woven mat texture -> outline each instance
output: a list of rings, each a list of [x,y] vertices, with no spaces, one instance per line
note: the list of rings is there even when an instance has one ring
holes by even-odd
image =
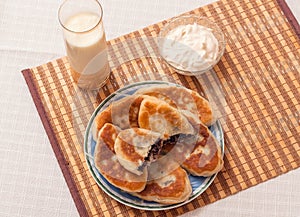
[[[31,69],[24,70],[23,73],[57,158],[65,177],[79,212],[83,216],[176,216],[226,197],[287,172],[300,166],[300,150],[299,146],[300,136],[300,46],[299,39],[275,0],[247,0],[243,1],[223,0],[189,12],[193,14],[205,15],[217,23],[223,30],[227,43],[225,53],[221,60],[214,68],[217,77],[226,102],[223,107],[223,114],[220,118],[225,135],[225,164],[223,170],[219,173],[211,186],[201,195],[190,203],[175,209],[156,212],[142,211],[125,206],[107,196],[97,185],[93,179],[86,164],[82,147],[80,144],[83,140],[82,134],[93,111],[103,99],[126,84],[142,80],[171,80],[204,94],[201,81],[194,77],[187,77],[179,75],[158,58],[152,57],[154,42],[152,37],[156,37],[166,21],[145,28],[113,40],[109,41],[110,47],[109,58],[112,72],[108,82],[100,91],[86,92],[79,91],[70,76],[68,59],[64,57]],[[206,79],[210,80],[208,74]]]

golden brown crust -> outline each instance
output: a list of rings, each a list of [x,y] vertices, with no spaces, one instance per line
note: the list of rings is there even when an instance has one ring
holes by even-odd
[[[133,194],[138,197],[146,200],[153,201],[165,204],[173,204],[182,202],[188,199],[192,192],[192,189],[186,172],[180,167],[176,167],[178,168],[170,172],[167,176],[154,180],[148,182],[145,188],[142,192],[137,193]]]
[[[156,86],[147,88],[143,88],[138,91],[138,94],[150,95],[164,101],[169,104],[173,107],[178,109],[185,115],[186,115],[189,120],[192,124],[198,124],[200,119],[202,123],[208,126],[212,124],[214,120],[213,113],[208,101],[202,97],[195,91],[182,87],[163,85],[159,85],[161,86]],[[195,117],[196,114],[199,117]]]
[[[121,152],[126,156],[126,160],[131,161],[144,161],[145,156],[142,156],[135,151],[135,147],[131,144],[129,144],[126,142],[122,140],[120,140],[119,144],[120,148],[120,152]]]
[[[223,165],[223,161],[221,152],[221,148],[214,136],[207,128],[206,134],[207,133],[210,135],[207,137],[205,137],[198,141],[193,151],[187,159],[182,163],[182,167],[186,169],[188,171],[193,175],[200,176],[210,176],[218,172],[222,169]]]
[[[139,192],[143,190],[146,184],[147,178],[147,170],[143,175],[139,176],[132,173],[125,169],[118,161],[115,155],[115,151],[113,146],[116,135],[121,131],[116,126],[106,123],[100,131],[94,155],[96,168],[100,171],[103,176],[113,185],[125,191],[130,192]]]
[[[184,116],[176,109],[163,101],[150,97],[144,99],[141,104],[140,109],[138,121],[141,128],[142,128],[158,132],[167,137],[180,133],[187,134],[193,134],[194,132],[192,126]]]
[[[98,135],[99,132],[102,127],[107,123],[112,123],[111,110],[111,106],[109,106],[102,111],[95,117],[93,125],[93,137],[95,141],[97,141]]]
[[[130,106],[129,111],[129,117],[130,127],[133,128],[138,128],[139,126],[138,121],[138,117],[141,103],[144,98],[145,97],[139,96],[138,97],[134,99],[134,100]]]
[[[102,127],[101,132],[99,136],[100,136],[98,141],[100,140],[102,142],[111,150],[111,152],[115,153],[114,147],[115,141],[120,130],[121,129],[117,129],[119,128],[109,123],[107,123]]]
[[[139,127],[138,122],[138,118],[139,108],[141,103],[143,99],[143,97],[139,96],[132,96],[128,97],[125,97],[118,101],[114,102],[108,107],[102,111],[96,116],[94,120],[93,131],[93,137],[96,142],[97,140],[99,131],[103,126],[106,123],[111,123],[121,128],[122,129],[126,129],[132,127]]]
[[[213,135],[206,126],[202,124],[199,128],[199,133],[196,135],[179,138],[176,144],[172,144],[165,146],[168,148],[163,150],[165,154],[167,153],[171,155],[173,159],[180,163],[183,168],[193,175],[198,176],[210,176],[216,173],[222,169],[223,165],[221,150],[220,146]]]
[[[167,95],[169,94],[164,94],[161,92],[156,91],[152,90],[152,92],[150,89],[149,93],[147,90],[145,93],[142,94],[145,95],[149,96],[154,97],[163,101],[167,103],[172,106],[172,107],[177,108],[177,107],[176,103],[171,99],[173,98]]]
[[[129,171],[138,175],[142,174],[146,168],[144,167],[145,159],[148,155],[152,145],[160,139],[160,134],[154,132],[149,130],[138,128],[132,128],[126,129],[121,131],[118,136],[115,142],[115,150],[118,160],[123,167]]]
[[[210,126],[214,121],[213,113],[208,101],[199,95],[197,92],[190,90],[191,95],[193,98],[196,104],[199,115],[201,122],[208,126]]]

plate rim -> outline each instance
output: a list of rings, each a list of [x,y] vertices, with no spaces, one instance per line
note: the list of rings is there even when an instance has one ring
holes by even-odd
[[[146,84],[164,84],[187,88],[183,86],[175,83],[164,81],[160,81],[150,80],[148,81],[136,82],[132,84],[129,84],[115,91],[105,98],[94,110],[88,122],[87,126],[85,130],[84,141],[84,155],[86,163],[91,174],[94,180],[101,189],[108,195],[112,198],[121,203],[130,207],[142,210],[157,211],[166,210],[179,207],[184,205],[192,201],[202,194],[212,183],[216,177],[218,173],[216,173],[210,177],[206,177],[205,181],[205,185],[195,194],[190,196],[188,200],[175,204],[158,204],[162,206],[157,207],[153,206],[136,204],[125,200],[119,197],[112,192],[105,186],[100,181],[95,173],[92,168],[93,166],[91,163],[89,158],[91,157],[87,150],[88,144],[88,137],[91,132],[91,127],[93,126],[93,122],[96,116],[105,104],[115,96],[119,94],[128,89],[138,86]],[[219,130],[220,136],[220,140],[219,142],[221,147],[222,159],[224,156],[224,146],[225,148],[224,139],[224,135],[222,127],[220,121],[216,119],[215,123]],[[97,170],[101,176],[101,172]],[[105,177],[102,178],[106,180]]]

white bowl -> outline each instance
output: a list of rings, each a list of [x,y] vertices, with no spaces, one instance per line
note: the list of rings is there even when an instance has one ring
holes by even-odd
[[[159,34],[158,41],[158,49],[162,58],[177,72],[184,75],[192,76],[201,74],[206,72],[213,68],[218,62],[222,56],[224,52],[226,44],[222,30],[220,29],[218,25],[206,17],[194,15],[186,15],[184,16],[176,17],[169,21],[161,30]],[[178,27],[183,25],[187,25],[191,24],[195,24],[203,26],[209,28],[218,42],[218,47],[217,52],[214,59],[208,63],[207,62],[203,68],[203,65],[199,68],[192,67],[194,68],[182,67],[182,62],[177,62],[173,60],[171,61],[167,59],[163,51],[164,45],[168,39],[166,35]],[[192,52],[197,52],[196,50]]]

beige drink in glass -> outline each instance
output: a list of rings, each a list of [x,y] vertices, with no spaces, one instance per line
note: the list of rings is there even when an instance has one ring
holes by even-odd
[[[110,73],[110,69],[108,61],[106,40],[103,26],[102,17],[103,13],[102,8],[98,1],[94,0],[66,0],[61,6],[59,10],[59,20],[63,28],[64,38],[67,55],[70,63],[72,77],[79,87],[86,89],[96,89],[104,85]]]

